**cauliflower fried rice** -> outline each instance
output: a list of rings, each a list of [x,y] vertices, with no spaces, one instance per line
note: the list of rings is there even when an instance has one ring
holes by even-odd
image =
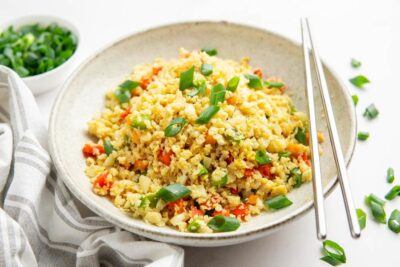
[[[244,58],[239,62],[219,58],[208,51],[187,51],[181,48],[178,59],[170,60],[156,59],[154,64],[137,65],[126,81],[107,93],[105,108],[101,115],[88,122],[88,133],[98,141],[85,143],[83,150],[86,161],[86,172],[96,194],[109,198],[117,207],[135,218],[142,218],[145,222],[159,226],[168,225],[181,231],[203,233],[234,231],[240,224],[265,211],[286,207],[292,203],[285,196],[289,191],[312,179],[309,157],[307,117],[296,110],[289,96],[285,94],[286,84],[277,78],[272,77],[264,78],[261,69],[253,69],[249,64],[249,59]],[[283,198],[286,204],[276,205]]]

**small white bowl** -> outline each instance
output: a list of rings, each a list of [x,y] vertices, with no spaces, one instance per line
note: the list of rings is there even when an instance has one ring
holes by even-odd
[[[66,61],[62,64],[54,69],[44,73],[36,75],[23,78],[23,80],[33,94],[37,95],[54,89],[58,87],[67,77],[70,73],[80,45],[80,37],[79,33],[77,29],[73,24],[66,20],[61,18],[52,16],[44,15],[30,15],[28,16],[20,17],[12,20],[5,23],[0,26],[0,32],[4,31],[7,28],[12,25],[16,29],[22,26],[37,23],[41,25],[48,25],[51,23],[56,23],[61,26],[71,31],[75,36],[77,40],[77,46],[75,51],[71,57]]]

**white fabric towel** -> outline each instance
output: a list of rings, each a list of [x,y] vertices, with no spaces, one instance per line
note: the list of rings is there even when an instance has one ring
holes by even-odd
[[[15,72],[7,68],[0,66],[0,251],[0,266],[117,266],[183,266],[184,250],[175,246],[147,240],[118,228],[87,210],[79,201],[74,198],[62,182],[53,167],[47,148],[47,132],[32,94]]]

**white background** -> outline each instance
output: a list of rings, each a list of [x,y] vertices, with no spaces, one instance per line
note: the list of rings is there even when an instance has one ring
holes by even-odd
[[[358,73],[364,74],[373,82],[363,90],[354,88],[347,82],[349,92],[359,94],[360,100],[357,110],[359,130],[369,131],[371,135],[368,141],[357,144],[355,155],[349,169],[354,198],[357,206],[366,209],[362,197],[372,192],[382,197],[391,188],[385,181],[385,174],[388,166],[393,166],[399,173],[396,183],[400,183],[400,145],[399,138],[400,76],[399,66],[400,58],[400,1],[369,1],[323,0],[307,1],[283,0],[277,1],[218,1],[214,0],[156,1],[149,0],[141,1],[100,1],[44,0],[40,1],[0,0],[0,23],[22,15],[33,14],[49,14],[65,17],[79,28],[82,37],[80,54],[76,64],[106,44],[125,34],[168,23],[191,20],[225,20],[253,25],[277,32],[299,41],[300,35],[298,17],[306,15],[310,17],[321,55],[344,81]],[[186,266],[329,266],[319,260],[321,243],[315,237],[314,213],[310,213],[301,219],[268,237],[240,245],[217,248],[185,248]],[[368,218],[367,225],[360,240],[353,240],[349,235],[345,213],[338,186],[326,201],[328,229],[328,238],[336,241],[344,247],[347,254],[348,262],[347,266],[399,266],[400,236],[394,234],[384,225],[379,225]],[[47,121],[52,103],[58,90],[39,96],[37,100],[45,120]],[[380,111],[379,118],[370,122],[361,116],[365,106],[374,102]],[[359,72],[350,67],[350,57],[360,59],[363,65]],[[400,209],[400,198],[386,205],[387,214],[395,207]]]

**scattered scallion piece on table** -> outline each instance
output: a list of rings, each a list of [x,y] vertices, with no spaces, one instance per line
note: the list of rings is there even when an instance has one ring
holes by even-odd
[[[355,106],[357,106],[357,105],[359,101],[359,97],[356,95],[352,95],[352,99]]]
[[[255,89],[259,89],[263,88],[263,82],[259,76],[251,74],[246,74],[245,76],[248,80],[248,84],[249,88]]]
[[[324,255],[321,259],[321,260],[326,262],[333,266],[336,266],[341,264],[346,263],[346,257],[344,249],[338,244],[335,242],[331,240],[327,240],[323,241],[323,251]]]
[[[358,68],[362,66],[360,65],[362,65],[360,61],[353,58],[351,60],[351,66],[354,68]]]
[[[167,137],[172,137],[177,135],[183,128],[187,122],[184,118],[180,117],[173,119],[165,129],[164,131],[164,135]]]
[[[304,145],[306,145],[306,134],[304,129],[300,127],[298,127],[295,135],[295,139],[300,143]]]
[[[213,73],[213,69],[211,64],[210,64],[205,63],[201,65],[200,71],[204,76],[208,76],[212,74]]]
[[[389,229],[395,233],[400,233],[400,211],[396,209],[394,210],[393,210],[390,216],[388,221],[388,225]]]
[[[374,104],[370,104],[365,110],[363,114],[364,117],[366,117],[371,120],[376,118],[378,116],[379,112]]]
[[[220,107],[216,105],[212,105],[210,106],[204,110],[196,120],[195,122],[198,124],[207,124],[215,114],[219,111]]]
[[[191,190],[186,187],[182,185],[177,183],[178,184],[172,184],[162,188],[156,193],[156,196],[162,199],[167,202],[172,202],[180,199],[190,195],[191,194]]]
[[[270,157],[268,156],[264,150],[260,150],[256,152],[255,159],[258,164],[263,165],[270,163],[271,161]]]
[[[239,228],[240,224],[240,223],[236,218],[224,216],[222,215],[216,215],[218,216],[214,216],[207,224],[210,229],[211,229],[215,232],[227,232],[234,231]]]
[[[210,99],[210,104],[212,105],[216,105],[220,102],[223,102],[225,99],[226,90],[222,84],[218,84],[214,86],[213,86],[211,90]]]
[[[370,134],[367,132],[359,132],[357,135],[358,140],[363,141],[367,140],[368,139]]]
[[[376,222],[384,224],[386,223],[386,214],[384,208],[385,201],[382,200],[376,196],[372,194],[371,194],[365,198],[365,200],[366,204],[370,207],[372,214]]]
[[[104,150],[107,155],[107,156],[111,154],[113,152],[114,148],[109,140],[106,140],[104,143],[103,148],[104,146]]]
[[[302,175],[299,168],[297,167],[293,168],[290,172],[290,174],[293,179],[295,183],[293,185],[294,188],[297,188],[301,186],[302,182]]]
[[[214,56],[217,55],[218,52],[216,48],[209,47],[205,47],[201,49],[201,51],[206,53],[210,56]]]
[[[232,92],[235,92],[237,88],[240,81],[240,78],[237,76],[234,77],[229,80],[227,84],[227,88],[226,89]]]
[[[397,186],[392,187],[390,191],[385,195],[385,199],[388,200],[393,200],[396,196],[400,196],[400,185],[395,185]]]
[[[271,199],[269,199],[264,201],[264,205],[265,205],[270,208],[275,209],[281,209],[289,206],[292,205],[292,201],[288,199],[285,195],[279,195]]]
[[[366,77],[362,75],[359,75],[352,78],[348,80],[355,86],[359,88],[361,88],[366,84],[370,83],[369,79]]]
[[[388,183],[392,183],[393,182],[395,178],[394,173],[394,169],[390,167],[387,170],[387,177],[386,175],[387,181]]]
[[[193,86],[194,72],[194,66],[189,69],[185,71],[183,71],[180,75],[180,79],[179,88],[180,90],[184,90]]]
[[[363,210],[359,208],[360,209],[356,209],[356,211],[359,223],[361,230],[365,228],[366,226],[366,219],[367,215],[366,214]]]

